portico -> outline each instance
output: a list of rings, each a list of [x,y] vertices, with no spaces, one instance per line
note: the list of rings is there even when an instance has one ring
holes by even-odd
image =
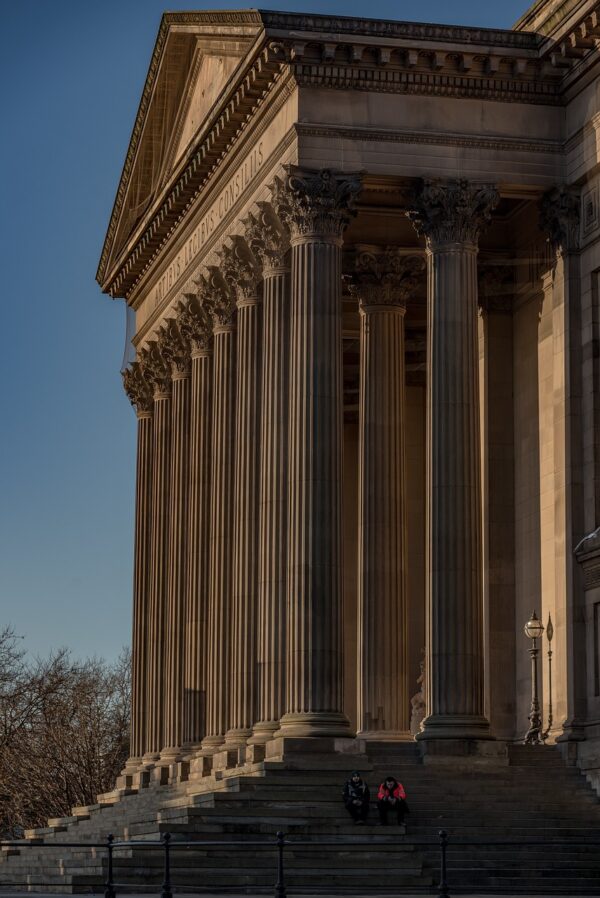
[[[134,355],[123,376],[138,417],[133,653],[134,674],[132,754],[125,774],[183,778],[278,756],[292,740],[324,738],[329,746],[360,751],[361,740],[411,740],[411,702],[425,649],[427,714],[417,738],[427,751],[450,743],[472,753],[483,742],[519,739],[527,715],[528,687],[523,626],[533,607],[556,623],[555,739],[594,741],[595,697],[586,685],[595,648],[575,545],[596,527],[593,484],[581,475],[594,425],[596,384],[584,361],[581,335],[591,314],[597,233],[597,192],[582,160],[588,117],[579,103],[579,126],[565,118],[565,103],[587,91],[581,27],[593,25],[591,5],[579,23],[565,19],[552,39],[528,27],[499,31],[253,11],[167,14],[163,19],[98,273],[103,289],[135,310]],[[580,226],[581,195],[593,205],[587,237]],[[161,144],[163,103],[172,104],[168,139]],[[592,660],[577,650],[587,638]]]

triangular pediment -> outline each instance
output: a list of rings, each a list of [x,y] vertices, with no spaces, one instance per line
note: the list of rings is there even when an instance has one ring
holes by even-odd
[[[173,173],[192,150],[197,136],[227,89],[228,84],[262,28],[260,15],[253,10],[239,12],[167,14],[163,17],[128,151],[104,247],[98,275],[101,282],[122,257],[165,190]]]

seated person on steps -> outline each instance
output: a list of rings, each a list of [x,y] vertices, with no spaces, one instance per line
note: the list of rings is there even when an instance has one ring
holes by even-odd
[[[370,798],[368,785],[362,779],[359,772],[354,771],[350,779],[345,782],[343,793],[343,799],[346,808],[353,819],[355,824],[364,824],[367,820],[369,809],[369,802]]]
[[[380,825],[387,825],[387,816],[390,811],[396,815],[396,821],[399,825],[403,824],[405,814],[408,813],[408,806],[406,802],[406,794],[403,786],[393,776],[388,776],[379,787],[377,803],[380,821]]]

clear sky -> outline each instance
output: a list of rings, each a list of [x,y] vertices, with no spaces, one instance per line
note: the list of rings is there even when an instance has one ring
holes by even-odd
[[[135,416],[123,392],[119,374],[124,344],[124,305],[101,294],[94,277],[113,200],[165,0],[20,0],[0,5],[1,172],[0,271],[2,314],[0,417],[0,626],[11,623],[32,651],[42,653],[66,644],[79,655],[94,653],[113,658],[130,637],[135,450]],[[262,7],[509,28],[526,6],[519,2],[371,0],[277,1]],[[176,1],[170,9],[240,8],[241,4],[215,0],[209,4]]]

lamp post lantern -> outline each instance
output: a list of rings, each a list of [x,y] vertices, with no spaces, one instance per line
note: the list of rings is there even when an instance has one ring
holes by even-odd
[[[549,613],[546,629],[546,636],[548,643],[548,724],[546,730],[542,733],[542,738],[545,742],[548,738],[552,727],[553,719],[552,694],[552,640],[554,632],[554,627]]]
[[[530,723],[529,728],[524,738],[524,744],[543,744],[542,729],[542,720],[541,718],[537,684],[537,664],[539,649],[538,651],[537,641],[542,635],[544,631],[544,626],[538,618],[535,611],[533,611],[531,617],[524,627],[525,635],[533,641],[530,650],[532,668],[532,687],[531,708],[530,713],[528,718]]]

